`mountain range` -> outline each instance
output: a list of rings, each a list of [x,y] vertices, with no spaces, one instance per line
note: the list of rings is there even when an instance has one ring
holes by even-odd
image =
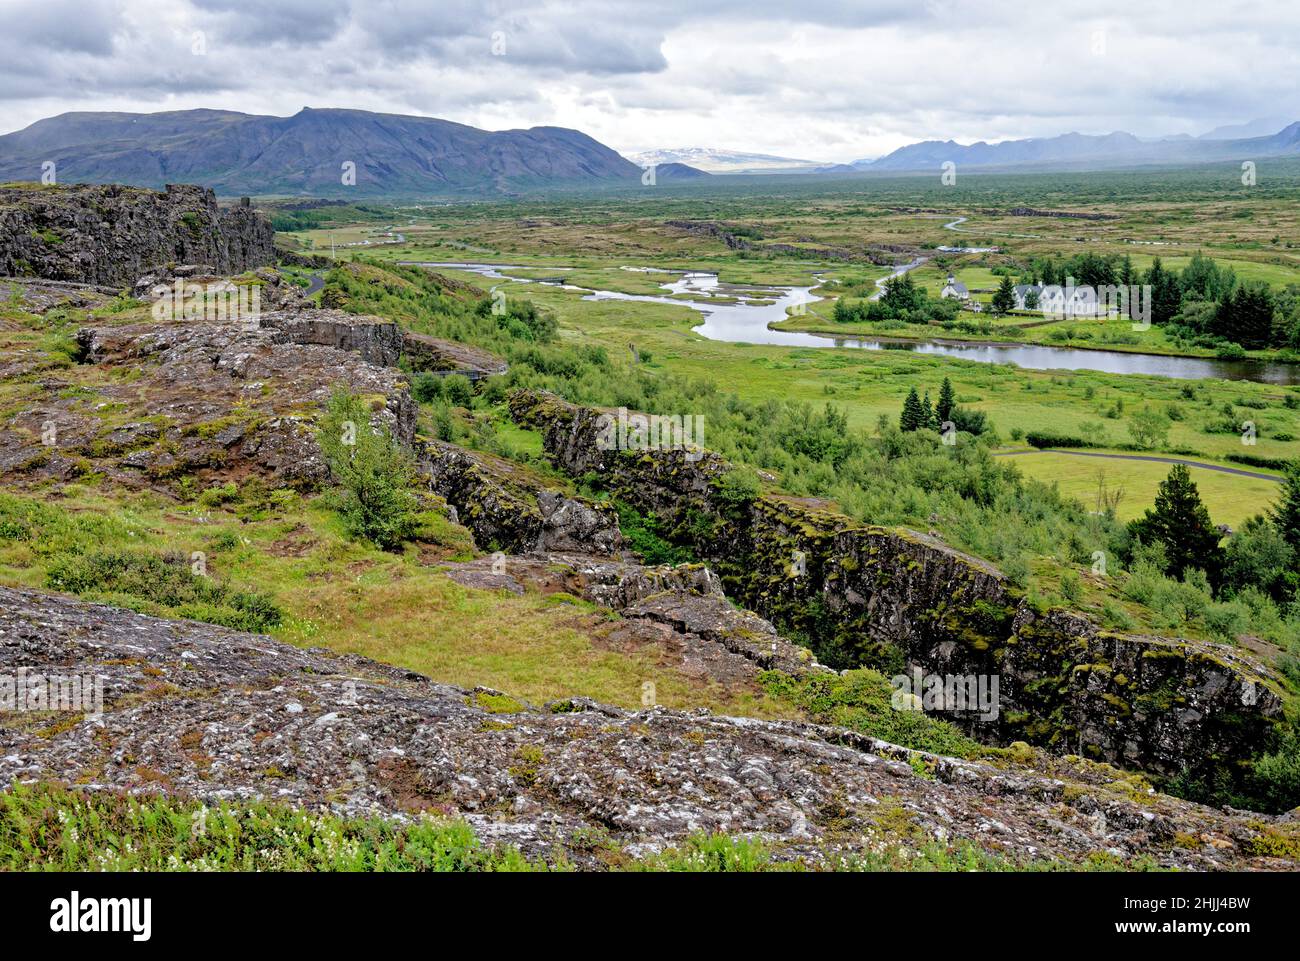
[[[352,110],[305,108],[289,118],[205,109],[144,114],[97,112],[68,112],[0,137],[0,181],[40,179],[45,161],[54,161],[58,182],[121,183],[157,188],[167,183],[199,183],[227,196],[240,194],[338,197],[388,195],[466,195],[505,194],[565,185],[637,184],[643,169],[584,133],[560,127],[536,127],[524,130],[488,131],[440,119]],[[704,175],[679,163],[658,167],[658,180]],[[354,184],[344,183],[349,170],[354,171]]]
[[[965,169],[1098,169],[1143,165],[1176,165],[1300,155],[1300,122],[1292,122],[1272,134],[1259,135],[1273,120],[1219,127],[1200,137],[1140,138],[1124,131],[1103,135],[1069,133],[1060,136],[963,145],[952,140],[912,143],[878,159],[831,165],[771,155],[699,147],[645,152],[628,159],[580,131],[558,127],[489,131],[441,119],[341,109],[304,109],[288,118],[206,109],[152,113],[72,112],[43,120],[0,138],[0,181],[38,180],[51,160],[59,182],[120,183],[157,188],[169,183],[195,183],[211,187],[220,195],[347,197],[406,196],[512,196],[557,188],[634,187],[641,182],[644,166],[655,165],[655,182],[697,180],[713,173],[805,173],[844,174],[935,170],[950,161]]]
[[[688,165],[699,170],[714,174],[787,173],[813,172],[827,165],[821,162],[790,158],[765,154],[704,147],[684,147],[646,151],[629,155],[630,159],[643,166],[675,163]]]
[[[1151,142],[1121,131],[1099,136],[1070,133],[1054,137],[1004,141],[990,144],[983,141],[968,145],[934,140],[908,145],[874,161],[860,161],[826,169],[822,172],[881,171],[902,171],[936,169],[949,160],[959,167],[1012,168],[1070,167],[1078,170],[1151,164],[1177,165],[1229,160],[1255,160],[1266,157],[1300,156],[1300,120],[1271,135],[1231,139],[1164,139]]]

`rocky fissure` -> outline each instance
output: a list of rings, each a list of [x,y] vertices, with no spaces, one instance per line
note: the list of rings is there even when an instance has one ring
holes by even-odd
[[[245,202],[224,208],[219,207],[213,190],[191,185],[169,185],[161,192],[117,185],[23,185],[0,186],[0,276],[31,277],[117,287],[129,286],[140,276],[170,264],[207,264],[218,274],[235,274],[274,263],[273,230],[269,221]]]
[[[559,468],[573,476],[594,476],[614,495],[650,514],[681,536],[701,529],[700,516],[711,519],[711,532],[691,545],[720,572],[726,593],[845,666],[869,664],[891,672],[918,665],[928,674],[999,676],[1001,708],[996,719],[939,711],[989,743],[1021,741],[1168,774],[1188,769],[1227,768],[1259,751],[1283,716],[1282,703],[1272,671],[1242,651],[1220,644],[1104,631],[1082,616],[1063,610],[1038,610],[992,566],[917,532],[861,526],[832,511],[766,493],[740,506],[727,499],[718,483],[732,468],[714,453],[687,457],[683,451],[618,451],[601,442],[600,411],[572,405],[544,392],[519,391],[510,398],[517,421],[541,431],[545,450]]]

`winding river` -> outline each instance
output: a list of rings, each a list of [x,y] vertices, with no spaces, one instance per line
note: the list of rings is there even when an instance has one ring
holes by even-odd
[[[513,277],[502,271],[538,268],[519,265],[452,262],[408,262],[418,266],[470,271],[492,279],[522,283],[544,283],[584,292],[582,299],[656,303],[690,308],[702,313],[702,321],[692,331],[716,341],[792,347],[876,349],[891,349],[993,364],[1012,364],[1034,370],[1089,370],[1115,374],[1142,374],[1181,379],[1217,379],[1250,381],[1280,385],[1300,385],[1300,365],[1261,361],[1166,356],[1099,349],[1085,349],[1034,344],[975,342],[941,338],[919,341],[884,337],[840,336],[771,329],[768,325],[788,318],[787,307],[797,313],[800,307],[819,300],[810,287],[765,287],[723,284],[714,273],[684,272],[675,281],[662,285],[666,295],[639,295],[580,287],[551,279]],[[919,265],[916,261],[896,269],[896,275]],[[689,294],[692,299],[682,299],[671,294]],[[560,274],[569,268],[555,267]]]

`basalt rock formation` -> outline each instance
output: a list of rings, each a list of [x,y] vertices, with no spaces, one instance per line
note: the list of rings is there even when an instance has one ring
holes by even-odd
[[[534,551],[582,551],[609,556],[621,552],[623,545],[616,514],[611,507],[549,489],[521,468],[501,458],[438,441],[419,444],[416,459],[432,491],[446,500],[457,512],[457,520],[471,532],[481,549],[519,553]]]
[[[76,676],[101,679],[102,710],[0,713],[0,781],[74,783],[80,790],[170,794],[211,804],[257,798],[339,813],[405,817],[421,812],[464,817],[487,843],[512,843],[532,857],[552,857],[558,847],[583,868],[603,865],[587,839],[598,832],[632,857],[678,844],[697,831],[756,835],[771,844],[778,858],[823,864],[892,847],[964,842],[1016,862],[1101,856],[1118,865],[1141,855],[1145,863],[1188,870],[1297,868],[1295,861],[1273,855],[1296,847],[1295,826],[1284,819],[1225,813],[1142,791],[1087,761],[1060,777],[911,751],[838,728],[651,708],[633,713],[578,699],[533,708],[487,692],[464,690],[359,657],[295,648],[272,639],[195,622],[163,620],[59,596],[0,588],[0,680],[22,677],[28,690]]]
[[[528,587],[542,594],[567,593],[619,612],[625,625],[661,627],[681,639],[686,657],[710,661],[706,674],[715,679],[740,675],[753,679],[762,670],[779,670],[794,676],[830,670],[816,663],[809,651],[782,638],[770,623],[751,612],[738,609],[724,595],[719,577],[706,565],[694,564],[648,566],[624,560],[581,554],[535,552],[521,556],[484,558],[450,566],[449,577],[466,586],[523,593]]]
[[[213,191],[193,185],[168,185],[163,193],[117,185],[96,186],[80,185],[66,186],[25,184],[0,187],[0,276],[30,277],[124,287],[151,270],[172,263],[210,265],[217,274],[235,274],[275,262],[271,223],[246,203],[219,209]]]
[[[989,743],[1021,741],[1165,774],[1231,765],[1260,751],[1283,714],[1274,675],[1243,652],[1225,645],[1105,631],[1082,616],[1063,610],[1039,610],[990,565],[917,532],[863,526],[824,508],[768,493],[737,505],[718,484],[731,468],[720,456],[706,452],[616,450],[602,440],[602,411],[575,406],[543,392],[520,391],[511,396],[511,410],[517,421],[542,431],[544,448],[558,467],[574,476],[595,476],[615,496],[652,515],[719,570],[727,594],[812,645],[821,657],[838,666],[872,665],[892,671],[918,665],[926,674],[999,676],[1000,711],[995,719],[958,711],[947,716]]]
[[[7,421],[8,430],[0,431],[0,475],[11,481],[66,479],[98,470],[124,487],[165,486],[185,475],[205,483],[258,476],[275,484],[308,488],[322,483],[328,473],[314,436],[313,421],[337,384],[372,399],[373,415],[407,445],[414,443],[416,407],[401,371],[367,361],[366,356],[381,358],[394,349],[393,324],[331,311],[288,309],[264,311],[249,320],[150,322],[82,327],[76,337],[82,363],[93,370],[51,371],[30,384],[30,405]],[[110,375],[130,370],[131,377]]]

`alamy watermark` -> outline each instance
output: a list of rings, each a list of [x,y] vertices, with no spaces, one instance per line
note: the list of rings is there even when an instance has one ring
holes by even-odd
[[[976,713],[981,721],[995,721],[999,716],[999,675],[953,675],[927,674],[919,667],[913,667],[909,673],[896,675],[891,680],[891,705],[895,710],[955,713]]]
[[[207,284],[192,283],[178,277],[172,285],[157,285],[149,291],[155,299],[150,312],[156,321],[185,321],[238,322],[247,329],[257,329],[261,312],[260,284],[234,284],[226,280]]]
[[[101,675],[67,674],[53,674],[31,671],[27,668],[19,668],[15,674],[0,674],[0,712],[39,712],[62,711],[86,714],[97,717],[103,714],[105,677]]]
[[[605,413],[598,418],[596,443],[600,450],[638,451],[661,450],[682,450],[688,461],[698,461],[704,455],[704,415],[650,415],[631,413],[620,407],[617,414]]]

